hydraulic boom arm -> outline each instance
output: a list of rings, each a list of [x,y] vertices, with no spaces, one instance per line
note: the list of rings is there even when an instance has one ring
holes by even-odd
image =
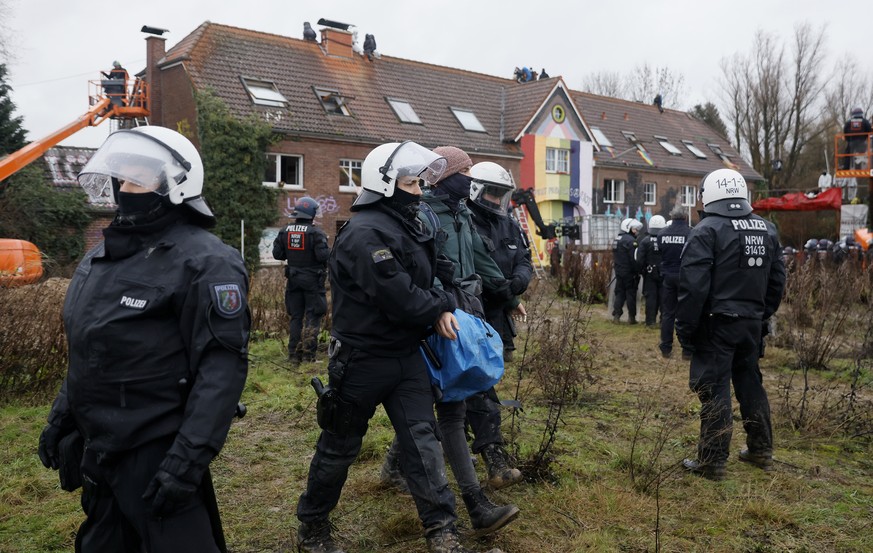
[[[81,129],[91,126],[96,126],[115,115],[115,108],[109,109],[111,99],[105,96],[98,102],[85,114],[66,126],[43,138],[32,143],[0,160],[0,181],[4,180],[42,155],[49,149]]]

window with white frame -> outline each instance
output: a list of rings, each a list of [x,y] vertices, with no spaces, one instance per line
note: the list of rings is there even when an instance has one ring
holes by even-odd
[[[644,205],[655,205],[657,202],[657,188],[656,183],[652,182],[644,183]]]
[[[321,104],[327,113],[348,116],[352,115],[346,104],[349,99],[342,95],[338,90],[318,87],[312,87]]]
[[[566,174],[570,172],[570,150],[557,148],[546,148],[546,172],[551,173],[564,173]]]
[[[635,133],[627,131],[621,131],[623,136],[640,151],[646,153],[648,152],[645,147],[639,139],[635,135]]]
[[[339,165],[339,190],[343,192],[355,192],[357,188],[361,186],[361,170],[362,162],[358,160],[341,159]]]
[[[487,132],[484,127],[478,119],[473,111],[459,108],[450,108],[456,118],[465,130],[477,132]]]
[[[606,148],[613,147],[613,145],[600,128],[594,127],[590,127],[591,130],[598,144]]]
[[[728,163],[732,163],[730,157],[726,154],[718,144],[710,143],[707,145],[713,153],[723,161]]]
[[[681,156],[681,151],[675,146],[669,142],[669,139],[663,136],[659,136],[655,135],[654,137],[662,147],[672,155]]]
[[[685,185],[681,187],[680,196],[681,205],[685,207],[694,207],[697,202],[697,187],[692,185]]]
[[[273,81],[262,80],[244,77],[239,77],[251,98],[253,103],[257,105],[276,107],[287,107],[287,99],[281,94]]]
[[[422,124],[422,122],[409,102],[404,100],[386,98],[387,101],[400,121],[405,123]]]
[[[685,146],[696,158],[701,159],[706,159],[707,157],[705,153],[704,153],[698,148],[690,141],[686,140],[682,140],[682,142]]]
[[[617,204],[624,203],[625,181],[616,179],[604,179],[604,203],[612,204],[617,203]]]
[[[296,189],[303,189],[303,157],[298,155],[275,154],[267,153],[266,170],[263,185],[269,187]]]

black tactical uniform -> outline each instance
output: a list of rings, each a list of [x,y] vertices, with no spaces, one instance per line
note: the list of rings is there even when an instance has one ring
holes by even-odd
[[[680,265],[682,252],[691,229],[684,218],[672,219],[672,223],[661,230],[658,236],[658,244],[661,257],[661,269],[662,281],[660,343],[659,348],[663,356],[668,357],[672,354],[674,327],[678,298]]]
[[[530,253],[527,242],[517,222],[508,216],[501,216],[482,207],[478,203],[467,201],[475,227],[490,255],[508,281],[513,298],[509,300],[498,299],[491,295],[484,295],[484,306],[486,319],[499,333],[503,342],[505,352],[514,350],[515,327],[510,313],[520,303],[519,296],[527,289],[533,274]],[[501,418],[499,397],[493,387],[486,392],[475,394],[467,399],[467,416],[474,438],[472,449],[474,454],[484,453],[488,446],[494,445],[501,446],[495,451],[486,453],[486,462],[492,457],[505,456],[502,451],[504,441],[501,431]]]
[[[622,314],[624,305],[627,305],[629,320],[634,325],[636,321],[636,299],[639,275],[639,267],[636,261],[635,254],[638,245],[636,237],[631,233],[623,231],[616,236],[613,245],[613,264],[615,275],[615,280],[613,314],[614,319],[618,320]]]
[[[88,253],[74,272],[64,303],[64,321],[69,347],[69,371],[49,416],[50,426],[63,429],[77,428],[85,440],[82,505],[87,517],[76,537],[76,551],[137,551],[162,552],[220,551],[212,534],[218,518],[207,469],[225,441],[247,374],[246,348],[250,322],[246,305],[247,275],[239,253],[205,230],[188,222],[188,216],[176,208],[156,221],[138,227],[112,226],[105,230],[106,240]],[[201,492],[182,499],[168,496],[160,513],[146,490],[158,482],[171,490],[195,490],[203,480]]]
[[[653,327],[657,322],[657,317],[660,306],[660,296],[662,281],[660,269],[661,256],[657,239],[657,234],[648,234],[639,241],[639,246],[637,250],[637,262],[643,273],[643,293],[646,305],[645,324],[649,327]]]
[[[442,451],[435,435],[435,421],[430,381],[419,347],[420,341],[439,316],[456,308],[455,299],[447,292],[433,287],[436,255],[433,237],[417,219],[407,219],[381,202],[360,206],[360,211],[339,231],[329,261],[332,296],[332,355],[329,364],[331,383],[343,399],[354,404],[361,426],[345,437],[322,431],[311,463],[306,490],[298,502],[297,517],[309,528],[325,524],[329,513],[337,503],[350,466],[358,455],[368,423],[379,403],[383,404],[395,430],[402,452],[403,470],[426,532],[452,526],[456,519],[454,497],[448,485]]]
[[[701,427],[697,462],[686,462],[686,468],[717,479],[723,477],[724,466],[728,457],[732,426],[730,388],[733,383],[747,437],[748,450],[755,458],[772,462],[772,434],[769,405],[758,364],[764,321],[774,314],[780,303],[786,279],[778,236],[774,226],[757,215],[724,216],[710,213],[691,231],[681,261],[679,300],[676,322],[677,332],[683,347],[693,350],[690,371],[690,386],[701,400]]]
[[[308,219],[298,218],[295,222],[286,226],[277,236],[273,244],[273,257],[278,260],[287,260],[285,271],[286,280],[285,305],[290,318],[288,351],[290,359],[297,362],[315,360],[318,333],[320,329],[322,319],[327,309],[325,282],[327,273],[326,266],[330,251],[328,246],[327,237],[323,230]]]

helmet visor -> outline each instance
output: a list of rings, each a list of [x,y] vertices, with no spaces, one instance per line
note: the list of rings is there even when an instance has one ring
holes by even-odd
[[[395,149],[386,162],[380,169],[384,179],[398,179],[405,176],[421,177],[427,184],[436,183],[444,172],[447,164],[446,159],[431,151],[413,142],[403,142]]]
[[[485,182],[477,182],[482,188],[475,200],[477,204],[486,209],[500,215],[507,215],[513,190],[504,186],[500,186]]]
[[[111,195],[112,178],[138,186],[147,191],[165,195],[169,194],[170,186],[184,181],[187,170],[168,148],[147,136],[137,132],[127,131],[121,131],[111,134],[98,151],[94,154],[78,176],[79,183],[93,200],[105,199]]]

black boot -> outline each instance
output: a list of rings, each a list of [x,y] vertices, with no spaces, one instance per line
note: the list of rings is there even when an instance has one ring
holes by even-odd
[[[466,548],[460,544],[458,537],[457,531],[454,526],[450,526],[429,532],[426,536],[427,545],[429,553],[479,553]],[[493,549],[486,553],[503,553],[500,549]]]
[[[407,482],[402,470],[399,445],[394,441],[389,449],[380,472],[380,481],[384,486],[395,488],[402,493],[408,494],[410,493]]]
[[[774,467],[773,462],[772,454],[764,453],[753,453],[748,449],[744,449],[740,451],[738,456],[741,461],[751,464],[765,471],[772,471]]]
[[[522,480],[522,473],[517,469],[509,466],[508,457],[503,447],[499,444],[490,444],[481,452],[487,466],[489,478],[487,482],[490,487],[495,490],[510,486]]]
[[[478,536],[483,536],[492,533],[506,525],[518,516],[520,510],[514,505],[498,506],[491,502],[480,488],[475,492],[461,494],[467,508],[471,521],[472,526]]]
[[[726,467],[724,463],[706,463],[692,459],[684,459],[682,463],[684,469],[692,473],[710,480],[717,481],[721,481],[725,479],[726,475]]]
[[[308,523],[302,522],[298,528],[297,543],[297,550],[301,553],[346,553],[335,545],[331,537],[331,526],[329,520],[325,519],[324,520]]]

